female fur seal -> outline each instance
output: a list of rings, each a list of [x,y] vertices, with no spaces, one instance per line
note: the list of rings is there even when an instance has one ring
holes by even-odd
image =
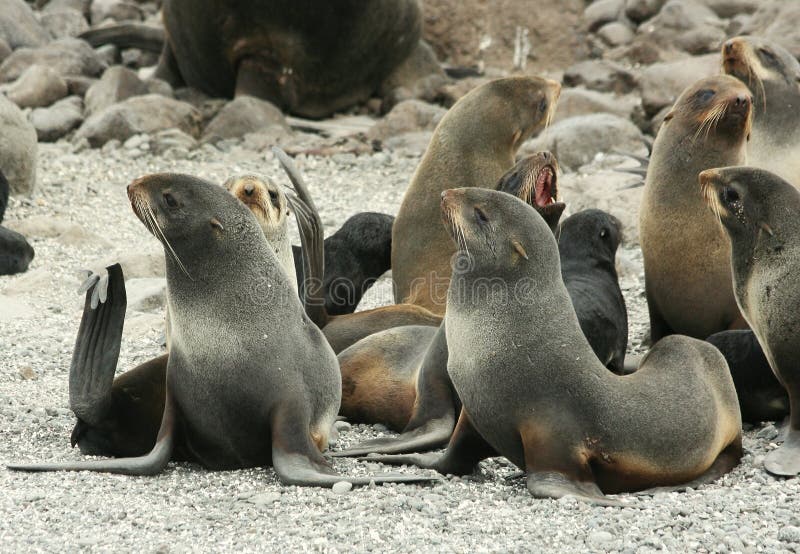
[[[581,329],[560,274],[558,247],[550,229],[532,207],[509,195],[478,189],[455,189],[442,193],[442,214],[465,262],[454,268],[445,318],[449,354],[448,372],[463,404],[459,421],[444,454],[388,455],[374,458],[389,463],[412,463],[448,474],[468,474],[485,457],[501,454],[527,473],[527,487],[535,497],[558,498],[568,494],[599,504],[619,504],[603,494],[659,487],[693,486],[719,477],[737,464],[741,455],[741,423],[735,391],[722,354],[707,343],[681,335],[665,338],[649,351],[637,372],[623,377],[610,373],[594,355]],[[506,287],[486,288],[486,279],[504,283]]]
[[[744,164],[751,119],[751,94],[745,85],[733,77],[723,75],[704,79],[687,88],[678,99],[662,125],[654,143],[641,204],[639,226],[644,265],[646,294],[650,318],[652,343],[673,332],[703,339],[718,331],[745,326],[734,297],[731,282],[728,241],[705,206],[696,184],[698,172],[713,167]]]
[[[443,314],[454,248],[438,221],[438,199],[443,190],[457,186],[490,187],[514,164],[514,156],[521,144],[535,132],[545,127],[554,112],[561,86],[557,82],[535,77],[510,77],[492,81],[476,88],[456,102],[438,124],[426,152],[409,185],[394,224],[392,238],[392,268],[396,303],[405,302],[422,306],[436,314]],[[536,200],[542,204],[553,201],[545,194]]]
[[[321,453],[327,446],[329,433],[339,407],[341,384],[336,358],[320,331],[309,319],[250,210],[221,187],[186,175],[155,174],[134,181],[127,190],[135,214],[166,249],[167,295],[172,321],[173,341],[167,360],[165,403],[157,439],[151,451],[143,456],[108,460],[8,466],[12,469],[31,471],[84,470],[148,476],[162,471],[177,449],[191,459],[213,470],[272,465],[281,481],[288,484],[330,486],[343,479],[333,471]],[[111,380],[116,366],[124,305],[114,301],[114,292],[124,288],[121,272],[114,271],[90,291],[72,363],[82,365],[82,377],[87,384],[96,379]],[[354,483],[419,480],[412,476],[382,476],[346,479]],[[93,307],[89,297],[96,293],[104,302]],[[108,287],[113,293],[109,303]]]
[[[765,456],[764,467],[773,474],[791,477],[800,473],[800,302],[798,279],[800,272],[800,193],[792,184],[765,170],[746,167],[732,167],[705,171],[699,175],[703,196],[730,240],[733,286],[739,306],[761,345],[773,371],[788,393],[790,405],[789,429],[783,445]]]

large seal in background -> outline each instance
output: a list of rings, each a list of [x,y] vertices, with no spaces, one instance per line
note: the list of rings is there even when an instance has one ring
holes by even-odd
[[[653,146],[640,209],[640,240],[644,264],[646,292],[653,342],[668,334],[677,333],[703,339],[718,331],[745,326],[736,303],[731,285],[730,248],[727,239],[704,204],[697,185],[697,176],[702,170],[714,167],[743,164],[751,120],[751,94],[745,85],[733,77],[722,75],[701,80],[686,89],[678,99],[659,130]]]
[[[166,389],[163,416],[155,445],[145,456],[95,461],[10,466],[14,469],[33,471],[84,470],[140,475],[159,473],[179,446],[189,458],[213,470],[272,465],[281,481],[288,484],[330,486],[341,480],[322,455],[339,407],[341,384],[336,358],[319,330],[309,319],[250,209],[221,187],[186,175],[156,174],[135,181],[127,189],[135,213],[164,246],[166,255],[167,295],[172,321],[172,346],[167,358]],[[79,371],[73,376],[91,386],[94,379],[111,380],[116,365],[124,306],[111,300],[109,307],[116,317],[111,317],[88,298],[73,360]],[[414,480],[414,476],[379,476],[347,480],[365,484],[373,480]],[[112,294],[124,287],[121,271],[110,272]],[[108,300],[104,280],[94,286],[100,300]],[[108,397],[95,398],[101,409]]]
[[[753,115],[752,136],[748,146],[748,164],[768,170],[788,180],[796,186],[800,186],[800,108],[800,64],[794,56],[774,41],[758,37],[743,36],[730,39],[722,45],[723,71],[747,84],[753,95]]]
[[[569,494],[600,504],[615,504],[603,494],[657,487],[693,486],[715,479],[735,466],[741,457],[741,423],[735,390],[722,354],[707,343],[684,336],[666,337],[650,350],[635,373],[622,377],[611,374],[593,353],[582,332],[567,291],[561,279],[557,245],[551,231],[534,209],[513,196],[481,189],[456,189],[442,193],[442,210],[459,245],[459,256],[469,257],[468,263],[456,263],[449,292],[445,320],[449,352],[448,370],[463,405],[459,421],[444,454],[390,455],[375,458],[394,463],[413,463],[449,474],[464,474],[473,471],[480,460],[500,453],[526,472],[528,490],[536,497],[558,498]],[[504,282],[508,287],[491,289],[482,284],[488,279]]]
[[[554,112],[560,89],[558,82],[534,77],[511,77],[493,81],[476,88],[459,100],[444,116],[434,132],[427,150],[408,187],[393,227],[391,264],[395,289],[395,301],[420,305],[435,313],[443,314],[445,306],[445,296],[451,272],[451,257],[456,250],[438,220],[439,196],[443,190],[455,187],[491,187],[514,163],[515,154],[522,143],[534,133],[544,127]],[[549,202],[550,198],[542,198],[542,202]]]
[[[734,289],[739,306],[758,339],[773,371],[788,393],[790,404],[789,430],[783,445],[766,455],[764,462],[766,470],[776,475],[793,476],[800,473],[800,192],[789,183],[765,170],[743,167],[708,170],[700,174],[703,195],[730,239]]]
[[[316,1],[256,0],[225,2],[218,0],[165,0],[162,8],[166,39],[157,75],[176,85],[182,83],[216,97],[231,97],[245,94],[269,100],[286,111],[312,118],[323,117],[369,98],[381,84],[418,46],[421,34],[421,12],[416,0],[338,0],[334,2]]]

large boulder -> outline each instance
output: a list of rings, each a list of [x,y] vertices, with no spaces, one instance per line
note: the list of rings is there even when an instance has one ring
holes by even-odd
[[[64,9],[50,10],[42,13],[39,19],[42,25],[54,39],[76,37],[90,28],[83,14],[78,10],[71,8],[62,8]]]
[[[0,170],[4,173],[8,180],[12,194],[29,194],[34,190],[36,179],[37,143],[36,131],[33,126],[25,117],[21,110],[11,101],[0,94]]]
[[[407,100],[398,104],[383,118],[375,123],[366,134],[370,139],[383,141],[388,138],[406,133],[426,130],[431,131],[435,128],[446,112],[444,108],[418,100]]]
[[[30,7],[22,0],[0,0],[0,39],[4,40],[13,50],[22,47],[35,47],[46,43],[49,39],[48,34],[39,23]]]
[[[36,131],[38,140],[42,142],[53,142],[63,137],[82,123],[83,119],[83,102],[79,96],[69,96],[48,107],[34,109],[29,117]]]
[[[225,105],[209,123],[204,131],[203,140],[213,142],[221,139],[240,138],[246,134],[258,132],[274,125],[286,128],[287,126],[283,113],[273,103],[250,96],[240,96]]]
[[[82,75],[92,77],[101,74],[106,67],[97,54],[85,41],[73,38],[63,38],[51,42],[41,48],[21,48],[14,51],[0,66],[0,82],[7,82],[15,80],[31,65],[38,64],[50,67],[62,76],[69,75]]]
[[[58,73],[46,66],[36,64],[31,66],[13,83],[7,88],[6,93],[9,99],[22,108],[32,108],[48,106],[67,95],[68,91],[67,83]]]
[[[128,98],[149,93],[148,85],[141,80],[136,72],[126,67],[117,65],[109,68],[104,72],[102,77],[87,90],[85,97],[85,106],[87,115],[90,115]]]
[[[87,139],[91,146],[98,147],[113,139],[123,142],[134,135],[155,133],[165,129],[176,128],[193,136],[197,136],[200,117],[199,112],[190,104],[155,94],[133,97],[108,107],[89,116],[74,136],[76,140]]]
[[[549,150],[554,154],[562,167],[574,169],[592,161],[598,153],[622,152],[637,155],[648,155],[647,143],[639,128],[628,119],[606,113],[598,113],[589,115],[578,116],[563,120],[553,125],[545,132],[525,145],[525,151]]]
[[[553,121],[556,122],[576,116],[605,112],[614,114],[624,118],[633,118],[642,103],[636,94],[618,95],[591,90],[581,87],[575,88],[563,88],[560,94],[555,115]]]
[[[630,92],[636,85],[636,79],[632,72],[620,64],[606,60],[586,60],[572,65],[565,71],[563,81],[566,86],[584,86],[589,89],[605,92],[613,92],[619,94]]]
[[[671,106],[683,90],[698,80],[720,73],[721,60],[719,54],[708,54],[708,55],[686,58],[671,62],[663,62],[654,64],[644,69],[639,77],[639,84],[642,95],[642,104],[648,116],[653,116],[665,107]]]

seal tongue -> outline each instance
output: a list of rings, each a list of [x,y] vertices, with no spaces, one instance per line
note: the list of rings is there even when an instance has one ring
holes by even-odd
[[[535,202],[538,206],[543,207],[553,203],[552,187],[554,174],[552,169],[549,166],[542,169],[537,176],[535,187]]]

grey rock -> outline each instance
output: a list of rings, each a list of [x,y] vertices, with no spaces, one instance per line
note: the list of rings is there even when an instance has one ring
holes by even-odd
[[[587,115],[602,112],[611,113],[626,118],[631,118],[639,107],[641,103],[638,97],[632,94],[624,95],[618,95],[590,90],[583,87],[562,88],[553,122],[581,115]]]
[[[154,94],[133,97],[113,105],[93,114],[85,121],[76,134],[75,140],[86,138],[93,147],[101,146],[113,139],[124,141],[136,134],[153,133],[173,127],[194,136],[197,132],[199,114],[195,108],[186,103]]]
[[[151,78],[145,82],[149,93],[158,94],[168,97],[173,98],[174,96],[174,92],[172,86],[164,80],[156,78]]]
[[[701,3],[694,0],[669,0],[654,18],[647,22],[646,25],[651,26],[679,30],[687,30],[705,24],[715,24],[721,26],[721,22],[719,18],[712,10]]]
[[[76,37],[90,28],[82,12],[73,8],[63,8],[61,9],[52,9],[42,13],[39,19],[40,23],[48,32],[52,38],[56,39],[68,37]]]
[[[634,31],[626,24],[615,21],[604,25],[597,31],[597,35],[608,44],[611,46],[619,46],[629,44],[634,38]]]
[[[82,75],[92,77],[101,74],[106,67],[91,47],[83,40],[72,38],[65,38],[53,41],[40,48],[21,48],[14,51],[0,66],[0,82],[8,82],[17,79],[30,65],[37,64],[47,66],[61,75]]]
[[[68,94],[68,88],[64,79],[55,71],[44,65],[34,64],[27,69],[16,81],[9,85],[6,91],[8,98],[22,108],[29,107],[41,107],[50,105]]]
[[[38,380],[38,375],[32,367],[28,366],[23,366],[19,371],[19,376],[24,380]]]
[[[42,13],[47,13],[51,11],[59,11],[65,9],[72,9],[78,11],[86,16],[89,12],[89,8],[93,0],[48,0],[42,9]]]
[[[99,59],[107,66],[112,66],[121,62],[121,57],[119,49],[114,44],[105,44],[94,49]]]
[[[12,53],[12,49],[9,45],[4,39],[0,38],[0,64]]]
[[[53,142],[63,137],[82,123],[83,119],[83,102],[79,96],[69,96],[46,108],[38,108],[32,111],[29,117],[31,122],[36,130],[38,141]]]
[[[267,101],[249,96],[240,96],[224,106],[208,124],[203,134],[203,142],[216,142],[222,139],[241,138],[246,134],[261,131],[273,125],[286,126],[285,118],[279,108]]]
[[[596,0],[587,7],[583,14],[584,23],[589,31],[594,32],[602,26],[619,18],[625,6],[625,0]]]
[[[615,536],[611,533],[607,531],[602,530],[591,532],[587,537],[587,544],[594,547],[599,548],[606,547],[615,540]]]
[[[22,0],[0,0],[0,39],[4,40],[13,50],[22,47],[35,47],[45,44],[49,39],[48,33],[39,23],[30,7]]]
[[[763,428],[756,434],[757,438],[763,439],[767,441],[772,441],[778,438],[779,432],[777,428],[772,424],[768,424]]]
[[[627,17],[634,22],[639,23],[652,17],[657,14],[664,4],[666,0],[626,0],[626,3],[624,12]]]
[[[144,15],[142,9],[136,3],[117,0],[93,0],[91,6],[91,21],[94,26],[107,19],[115,20],[115,22],[128,21],[141,21]]]
[[[21,110],[10,100],[0,94],[0,166],[8,181],[11,194],[29,194],[33,192],[36,182],[37,140],[35,128],[25,117]]]
[[[418,156],[425,152],[430,142],[432,135],[432,131],[418,131],[397,135],[386,139],[382,144],[383,147],[389,150],[397,152],[401,156],[411,157]]]
[[[281,494],[278,492],[264,492],[249,497],[247,501],[258,506],[270,506],[281,499]]]
[[[582,85],[593,90],[623,94],[631,91],[636,85],[636,80],[632,72],[621,65],[607,60],[586,60],[573,65],[565,71],[563,81],[568,86],[578,86]]]
[[[547,132],[532,140],[526,149],[552,151],[562,167],[575,169],[593,160],[597,154],[618,151],[639,155],[647,155],[646,142],[639,128],[627,119],[612,114],[598,113],[589,115],[578,116],[562,120],[551,126]]]
[[[133,68],[144,68],[156,65],[160,55],[154,52],[149,52],[134,48],[129,48],[121,51],[121,61],[123,65]]]
[[[407,100],[398,104],[385,116],[371,127],[367,133],[368,138],[382,141],[388,138],[409,132],[426,131],[432,131],[443,117],[446,112],[444,108],[418,100]]]
[[[800,527],[788,525],[780,528],[778,532],[778,539],[783,542],[791,543],[800,544]]]
[[[150,312],[159,310],[163,310],[166,304],[166,278],[133,278],[126,281],[127,304],[129,309],[141,312]]]
[[[110,67],[105,71],[100,79],[87,90],[85,98],[86,110],[88,115],[96,113],[112,105],[132,97],[148,94],[148,85],[140,79],[135,71],[119,65]]]
[[[337,494],[345,494],[349,492],[353,487],[352,483],[345,481],[341,481],[336,483],[332,487],[332,491]]]
[[[672,105],[677,98],[684,89],[700,79],[719,73],[720,60],[718,54],[710,54],[702,56],[692,57],[671,62],[663,62],[654,64],[644,69],[639,77],[639,84],[642,95],[642,104],[648,116],[654,115],[666,106]]]
[[[677,39],[676,46],[691,54],[699,55],[718,51],[726,37],[726,32],[721,28],[711,25],[702,25],[680,34]]]
[[[69,94],[72,95],[76,95],[83,98],[88,90],[98,79],[76,75],[66,75],[64,78],[68,86]]]
[[[731,18],[741,14],[751,14],[756,11],[759,7],[765,3],[763,0],[700,0],[700,2],[712,10],[721,18]]]

